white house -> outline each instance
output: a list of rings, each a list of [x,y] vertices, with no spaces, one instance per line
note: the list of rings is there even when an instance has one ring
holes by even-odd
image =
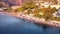
[[[22,6],[13,6],[11,7],[13,10],[21,7]]]
[[[54,14],[53,12],[53,16],[58,17],[60,17],[60,9],[58,9]]]
[[[60,18],[60,9],[58,9],[57,14]]]
[[[2,11],[4,10],[0,8],[0,11]]]
[[[54,8],[59,9],[60,7],[60,5],[50,5],[50,6],[51,8],[56,7]],[[48,7],[49,5],[44,5],[44,7]]]

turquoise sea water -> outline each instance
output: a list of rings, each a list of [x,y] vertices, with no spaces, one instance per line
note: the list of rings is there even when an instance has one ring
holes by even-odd
[[[38,25],[34,24],[34,22],[32,22],[21,19],[11,16],[4,14],[0,14],[0,34],[60,34],[60,29],[59,28],[51,27],[49,25],[49,27]]]

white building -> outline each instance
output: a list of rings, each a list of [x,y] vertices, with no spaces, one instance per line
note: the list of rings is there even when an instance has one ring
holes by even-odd
[[[0,11],[2,11],[4,10],[0,8]]]
[[[50,2],[51,3],[47,2],[45,2],[40,5],[52,5],[54,3]]]
[[[60,9],[58,9],[57,14],[59,17],[60,15]]]
[[[21,7],[22,6],[13,6],[11,7],[13,10]]]
[[[57,9],[59,10],[54,13],[53,12],[53,16],[58,17],[60,17],[60,9]]]
[[[56,7],[54,8],[59,9],[60,7],[60,5],[50,5],[50,6],[51,8]],[[48,7],[49,5],[44,5],[44,7]]]

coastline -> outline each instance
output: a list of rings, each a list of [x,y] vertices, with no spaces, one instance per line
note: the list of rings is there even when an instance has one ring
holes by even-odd
[[[56,27],[60,28],[60,21],[59,23],[55,22],[51,22],[50,20],[50,22],[46,21],[42,18],[41,19],[34,17],[32,17],[28,15],[21,14],[9,12],[0,12],[0,14],[7,14],[11,16],[17,17],[23,19],[25,19],[29,21],[32,21],[39,24],[44,24],[49,26]]]

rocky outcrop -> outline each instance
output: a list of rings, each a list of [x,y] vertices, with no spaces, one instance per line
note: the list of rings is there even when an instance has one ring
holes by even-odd
[[[9,5],[4,2],[0,1],[0,7],[9,7]]]
[[[4,2],[11,6],[16,5],[14,6],[18,5],[21,5],[23,1],[24,0],[3,0],[3,2]]]

